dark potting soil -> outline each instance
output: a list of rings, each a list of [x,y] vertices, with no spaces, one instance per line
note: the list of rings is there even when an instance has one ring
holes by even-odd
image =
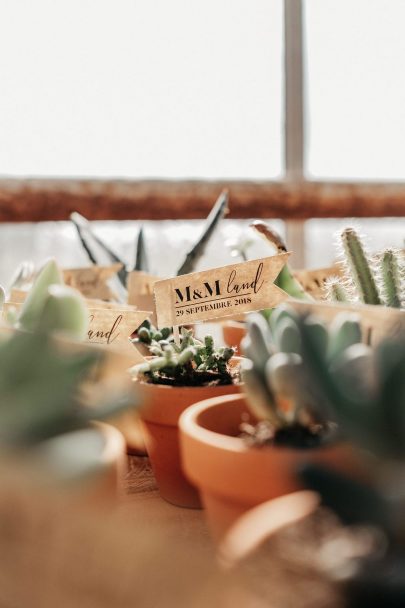
[[[145,381],[149,383],[168,386],[185,387],[220,386],[235,384],[240,383],[240,374],[238,369],[231,369],[225,373],[220,373],[207,370],[195,370],[191,373],[180,374],[174,377],[165,374],[161,372],[155,372],[153,375],[149,373],[144,375]]]
[[[307,427],[297,423],[292,425],[287,428],[276,430],[268,421],[260,421],[259,423],[253,424],[246,422],[242,422],[240,426],[240,437],[245,440],[250,447],[282,446],[300,449],[311,449],[319,447],[330,441],[332,434],[331,428],[318,425],[311,427]]]

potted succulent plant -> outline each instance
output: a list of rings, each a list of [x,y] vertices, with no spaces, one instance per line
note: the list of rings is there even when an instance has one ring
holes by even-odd
[[[370,473],[367,484],[324,466],[312,463],[302,466],[299,472],[302,481],[308,489],[281,499],[272,500],[246,513],[227,534],[221,546],[221,555],[229,567],[248,555],[253,555],[274,533],[314,512],[320,503],[338,515],[341,526],[328,520],[330,530],[326,531],[316,549],[319,567],[340,586],[344,594],[344,605],[350,608],[401,608],[405,602],[405,532],[402,515],[404,510],[405,435],[403,422],[405,402],[405,345],[404,336],[386,339],[374,348],[356,345],[349,348],[336,369],[324,365],[319,343],[303,327],[303,349],[313,352],[312,361],[317,361],[316,372],[320,376],[319,388],[334,406],[339,422],[346,435],[358,446]]]
[[[247,358],[243,363],[242,376],[246,395],[230,396],[211,400],[195,405],[182,415],[180,420],[182,451],[185,471],[190,480],[199,487],[214,536],[220,536],[235,519],[248,509],[265,501],[298,490],[300,484],[295,472],[299,463],[305,460],[326,462],[340,469],[351,469],[356,461],[350,446],[340,440],[333,409],[318,387],[317,380],[311,376],[307,360],[313,355],[302,350],[302,325],[322,347],[322,359],[328,368],[337,365],[353,344],[362,348],[359,321],[345,315],[334,322],[329,329],[315,318],[307,317],[302,322],[292,310],[281,308],[274,311],[268,323],[260,314],[251,315],[248,322],[248,334],[243,344],[243,351]]]
[[[180,461],[178,430],[178,420],[183,411],[191,405],[206,398],[238,392],[240,388],[239,367],[240,358],[234,357],[233,349],[224,347],[216,348],[212,337],[208,335],[202,341],[195,338],[190,330],[182,328],[181,332],[180,343],[176,344],[169,328],[165,328],[159,331],[152,327],[144,327],[138,333],[138,338],[148,345],[151,356],[143,363],[137,365],[130,370],[137,383],[138,392],[142,402],[141,417],[145,434],[145,442],[161,496],[169,502],[184,507],[197,508],[201,506],[198,492],[186,479],[183,474]]]
[[[134,402],[134,394],[125,387],[120,387],[121,393],[114,396],[107,394],[108,401],[100,408],[98,401],[104,390],[95,389],[95,382],[104,387],[101,376],[106,355],[100,348],[79,344],[86,334],[88,323],[88,310],[82,297],[76,290],[64,285],[61,273],[55,261],[49,259],[37,276],[20,310],[9,308],[5,314],[10,326],[4,328],[2,334],[4,338],[14,337],[3,347],[17,358],[17,346],[27,343],[27,354],[18,353],[22,360],[18,362],[11,358],[16,368],[23,367],[19,377],[21,395],[17,386],[9,385],[11,404],[18,398],[22,425],[28,425],[19,427],[16,439],[24,438],[30,434],[41,434],[41,446],[36,449],[35,454],[45,453],[48,448],[55,453],[55,459],[63,468],[65,464],[57,455],[60,445],[66,452],[68,463],[74,464],[76,445],[82,443],[83,459],[77,458],[77,470],[86,469],[91,459],[93,468],[102,470],[110,480],[106,485],[117,485],[118,471],[122,463],[122,435],[112,427],[103,423],[89,426],[87,422],[100,416],[104,419],[122,414]],[[6,422],[12,419],[7,399],[2,403],[5,419],[3,442],[9,434],[12,440],[15,434]],[[71,430],[77,428],[79,434],[66,434]],[[63,433],[63,442],[54,439]],[[111,379],[104,385],[111,388]],[[114,381],[114,392],[118,389]],[[44,428],[39,427],[42,420]],[[15,375],[11,380],[18,380]],[[80,389],[80,396],[75,394]],[[20,421],[16,418],[13,424]],[[87,398],[91,392],[91,400]]]
[[[13,471],[19,471],[25,480],[49,484],[59,482],[69,483],[70,492],[63,494],[64,499],[79,505],[90,504],[96,507],[112,502],[117,496],[118,484],[124,462],[124,443],[121,434],[110,425],[93,422],[108,417],[129,406],[133,396],[123,392],[107,393],[95,403],[88,402],[85,384],[90,381],[95,369],[101,364],[104,354],[100,350],[91,348],[78,348],[74,353],[65,348],[65,344],[44,331],[28,332],[2,333],[0,341],[0,448],[3,462],[13,462]],[[71,484],[82,479],[85,483]]]

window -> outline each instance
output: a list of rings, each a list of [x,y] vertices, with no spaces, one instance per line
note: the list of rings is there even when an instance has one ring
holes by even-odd
[[[274,178],[282,173],[282,0],[58,0],[3,0],[0,9],[0,80],[2,88],[0,99],[0,172],[4,175],[48,176],[202,178]]]
[[[305,0],[305,29],[307,72],[307,111],[308,123],[307,167],[309,175],[316,178],[405,180],[405,73],[403,69],[403,60],[405,56],[405,38],[403,32],[405,16],[405,3],[401,0]]]

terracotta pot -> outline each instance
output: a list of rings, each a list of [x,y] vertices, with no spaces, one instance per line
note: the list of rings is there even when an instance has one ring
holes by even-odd
[[[199,494],[195,487],[186,479],[182,471],[180,457],[178,421],[181,414],[191,405],[204,399],[238,393],[241,385],[236,384],[221,386],[185,387],[175,387],[139,382],[138,386],[140,398],[144,405],[141,411],[145,442],[160,494],[165,500],[175,505],[190,508],[201,508],[201,504]],[[239,365],[240,358],[234,357],[234,364]]]
[[[237,347],[239,354],[241,351],[241,342],[246,334],[246,324],[236,321],[227,321],[222,324],[223,337],[224,341],[227,346],[233,347]]]
[[[232,395],[211,399],[194,405],[181,416],[180,422],[182,459],[185,474],[199,489],[203,504],[207,511],[208,522],[215,538],[219,539],[236,520],[247,510],[268,500],[294,492],[302,488],[295,474],[300,463],[311,461],[320,461],[324,464],[350,473],[358,465],[354,448],[344,443],[313,449],[303,450],[280,447],[251,448],[238,436],[242,415],[249,412],[244,395]]]

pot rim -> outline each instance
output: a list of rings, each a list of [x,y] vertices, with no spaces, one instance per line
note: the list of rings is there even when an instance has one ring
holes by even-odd
[[[336,447],[342,443],[341,441],[329,443],[307,449],[287,446],[277,445],[258,447],[247,444],[242,438],[231,436],[204,428],[199,424],[198,419],[199,415],[206,410],[211,408],[220,407],[224,404],[234,401],[247,401],[246,393],[236,393],[228,395],[214,397],[198,402],[191,406],[181,414],[179,421],[179,426],[181,433],[200,443],[206,444],[211,448],[236,453],[254,453],[258,454],[269,455],[276,450],[281,453],[297,454],[314,453],[320,453],[325,450]]]
[[[225,403],[236,400],[239,401],[246,400],[245,394],[232,394],[223,396],[210,398],[196,403],[183,412],[179,420],[179,427],[181,432],[202,443],[207,444],[214,448],[240,453],[255,449],[247,445],[240,437],[233,437],[203,428],[198,422],[198,418],[201,413],[207,409],[220,406]]]

